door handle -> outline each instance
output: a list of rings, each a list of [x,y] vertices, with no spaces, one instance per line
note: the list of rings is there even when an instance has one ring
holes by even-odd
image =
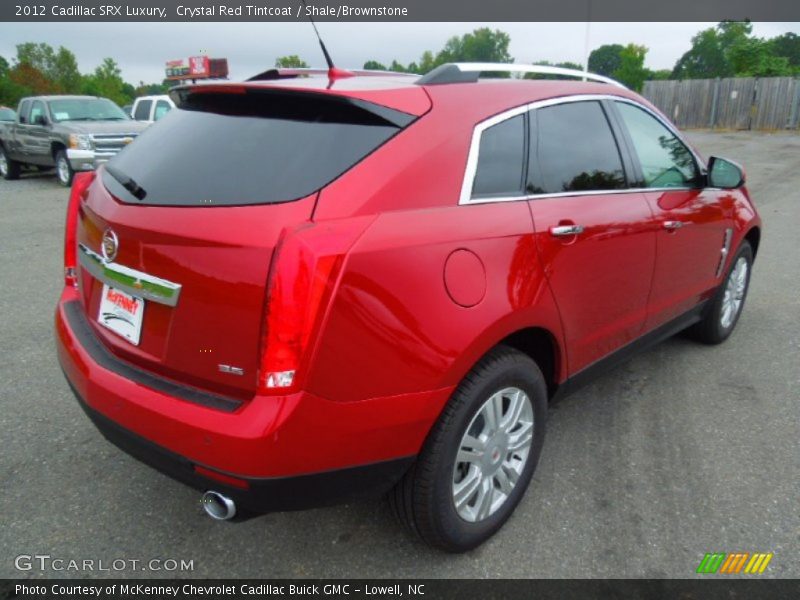
[[[681,221],[663,221],[663,227],[668,230],[672,231],[677,230],[683,227],[685,223]]]
[[[580,225],[560,225],[549,228],[550,234],[557,237],[563,237],[577,235],[583,233],[584,227]]]

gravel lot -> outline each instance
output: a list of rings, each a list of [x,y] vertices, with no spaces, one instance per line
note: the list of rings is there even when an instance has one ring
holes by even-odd
[[[68,193],[49,175],[32,174],[17,182],[0,181],[0,344],[0,427],[2,431],[1,480],[0,577],[82,576],[93,573],[14,570],[14,557],[21,554],[44,554],[67,559],[193,559],[194,571],[179,573],[124,571],[125,576],[263,577],[691,577],[705,552],[774,551],[766,576],[800,578],[800,252],[797,247],[800,218],[800,135],[693,132],[690,136],[702,152],[734,158],[747,166],[750,188],[766,225],[746,308],[735,335],[721,347],[704,347],[679,337],[664,343],[559,403],[551,412],[547,442],[533,484],[513,518],[494,539],[469,555],[449,556],[429,549],[405,535],[381,500],[299,513],[274,514],[240,524],[218,524],[202,514],[197,493],[136,462],[104,440],[80,410],[60,372],[53,348],[52,313],[61,285],[63,222]]]

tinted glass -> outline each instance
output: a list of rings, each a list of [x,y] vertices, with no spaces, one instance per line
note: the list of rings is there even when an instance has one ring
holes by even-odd
[[[342,99],[324,97],[314,94],[286,94],[271,92],[242,94],[193,94],[183,108],[173,110],[110,161],[109,168],[117,177],[105,174],[103,181],[111,192],[125,202],[140,203],[119,181],[129,177],[145,194],[141,203],[164,205],[231,205],[275,203],[303,198],[325,186],[399,131],[400,127],[369,110]],[[383,114],[395,111],[376,107]]]
[[[154,115],[154,120],[158,121],[170,111],[172,107],[169,103],[163,100],[159,100],[156,104]]]
[[[529,193],[554,193],[616,189],[626,188],[625,176],[619,151],[606,116],[599,102],[574,102],[538,109],[532,112],[531,125],[532,157]]]
[[[44,104],[40,101],[34,101],[32,105],[30,112],[29,121],[32,124],[38,124],[39,119],[45,116],[45,109]]]
[[[50,101],[50,108],[52,116],[55,121],[95,121],[118,120],[129,120],[129,116],[124,113],[121,108],[108,99],[102,98],[71,98],[67,99]]]
[[[617,102],[616,105],[627,128],[640,162],[644,180],[641,185],[645,187],[695,187],[700,181],[698,169],[692,154],[680,139],[655,118],[644,110],[627,103]]]
[[[472,197],[521,194],[522,190],[522,182],[524,162],[524,115],[518,115],[484,130],[481,136],[477,168],[472,193]]]
[[[16,121],[16,115],[15,111],[9,108],[0,108],[0,121]]]
[[[137,120],[149,120],[150,113],[150,109],[152,104],[152,100],[144,100],[137,103],[135,111],[133,117]]]

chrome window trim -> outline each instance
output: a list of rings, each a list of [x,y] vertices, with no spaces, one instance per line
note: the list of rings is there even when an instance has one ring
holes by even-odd
[[[459,199],[459,205],[478,204],[577,196],[605,194],[620,194],[640,192],[681,191],[700,189],[691,187],[627,188],[608,190],[585,190],[555,193],[535,194],[525,194],[513,196],[496,196],[471,197],[476,174],[481,138],[485,130],[506,120],[537,109],[575,102],[608,100],[628,103],[641,109],[652,116],[685,145],[694,158],[701,173],[706,171],[705,163],[694,150],[683,138],[678,130],[668,121],[648,107],[630,98],[608,94],[582,94],[570,96],[553,98],[529,103],[509,109],[478,123],[474,127]]]

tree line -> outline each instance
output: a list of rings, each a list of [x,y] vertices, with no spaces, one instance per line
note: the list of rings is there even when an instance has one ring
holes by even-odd
[[[116,62],[111,58],[104,58],[93,72],[85,74],[80,73],[75,55],[68,49],[62,46],[56,49],[45,43],[27,42],[16,46],[17,55],[10,62],[0,55],[0,105],[16,106],[21,97],[36,95],[59,94],[80,94],[106,97],[123,106],[132,102],[135,97],[142,95],[162,94],[170,87],[164,83],[147,84],[142,82],[135,86],[123,80],[121,70]]]
[[[648,47],[634,44],[607,44],[592,50],[588,60],[588,70],[620,81],[635,90],[641,90],[644,81],[656,79],[695,79],[725,77],[764,77],[800,75],[800,36],[792,32],[768,39],[753,36],[751,22],[722,21],[715,26],[701,31],[692,38],[690,49],[679,58],[673,68],[653,71],[644,66]],[[440,65],[450,62],[490,62],[509,63],[514,61],[509,52],[510,36],[503,31],[480,28],[462,36],[450,38],[439,52],[425,51],[418,60],[405,65],[394,59],[389,65],[373,60],[366,61],[362,68],[423,74]],[[277,67],[307,67],[307,63],[295,55],[278,58]],[[583,65],[571,62],[551,62],[542,60],[533,64],[554,66],[583,70]]]
[[[694,79],[698,78],[800,76],[800,35],[789,33],[767,39],[753,36],[751,22],[725,21],[701,31],[692,38],[690,49],[681,56],[672,69],[653,71],[644,66],[648,47],[634,44],[607,44],[594,49],[589,56],[588,70],[620,81],[632,89],[641,91],[644,81],[654,79]],[[167,82],[133,85],[123,80],[120,68],[112,58],[106,58],[89,74],[80,74],[74,53],[61,45],[57,50],[47,44],[27,42],[16,46],[17,54],[10,63],[0,55],[0,104],[15,106],[21,97],[42,94],[84,94],[108,97],[120,105],[130,104],[136,96],[165,93],[169,87]],[[472,32],[450,38],[439,52],[424,51],[418,60],[405,65],[395,60],[388,64],[368,59],[362,68],[422,74],[448,62],[515,62],[509,53],[510,37],[507,32],[479,27]],[[298,55],[287,55],[276,59],[276,67],[309,67]],[[582,64],[542,60],[533,64],[555,66],[583,70]],[[526,75],[544,78],[549,76]],[[496,76],[508,76],[499,72]]]

